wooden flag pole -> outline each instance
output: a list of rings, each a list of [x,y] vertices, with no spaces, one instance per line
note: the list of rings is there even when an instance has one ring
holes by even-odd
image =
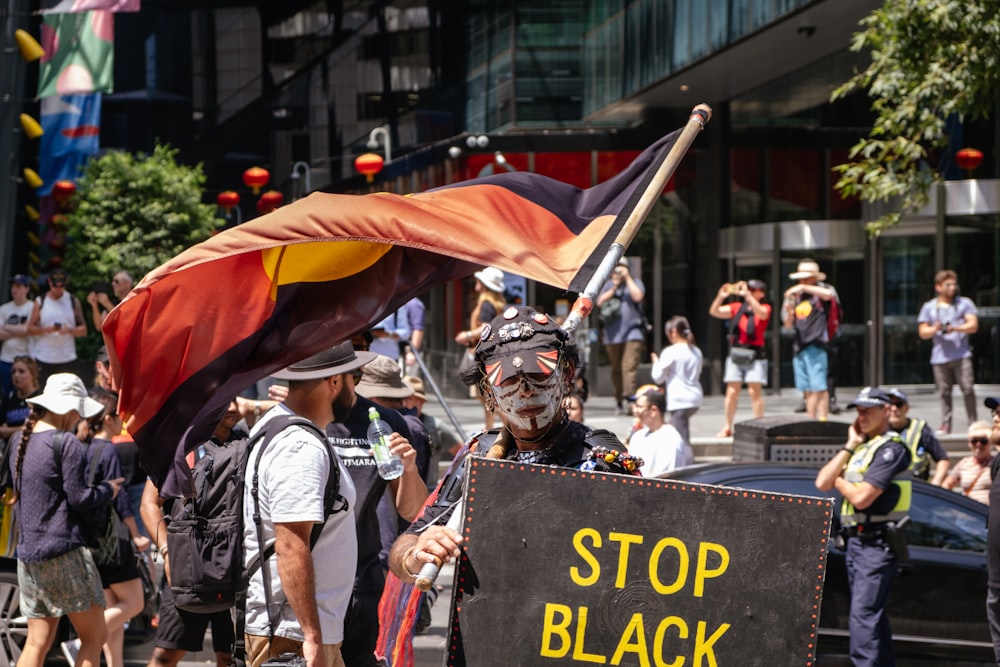
[[[562,327],[566,332],[574,333],[583,319],[589,316],[593,309],[596,297],[636,234],[697,135],[711,118],[712,110],[707,104],[702,103],[694,107],[686,124],[625,222],[601,263],[584,289],[578,296]]]

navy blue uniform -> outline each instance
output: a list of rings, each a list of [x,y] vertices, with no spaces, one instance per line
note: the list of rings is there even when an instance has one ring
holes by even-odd
[[[867,509],[854,511],[858,523],[852,529],[845,520],[847,536],[846,564],[851,598],[849,627],[850,631],[850,654],[854,666],[891,667],[895,664],[892,648],[892,633],[885,607],[899,563],[886,536],[887,523],[908,511],[912,483],[907,480],[893,480],[909,469],[911,458],[909,450],[893,431],[860,445],[849,461],[845,476],[849,481],[866,482],[883,491]],[[842,518],[847,518],[850,505],[846,500]],[[851,479],[852,470],[861,475],[860,479]]]

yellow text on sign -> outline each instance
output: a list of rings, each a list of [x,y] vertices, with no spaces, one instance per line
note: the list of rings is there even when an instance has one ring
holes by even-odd
[[[575,631],[571,632],[574,621],[573,609],[566,605],[547,603],[545,609],[540,655],[547,658],[562,659],[571,653],[574,661],[604,664],[619,665],[627,655],[634,655],[642,667],[684,667],[688,653],[692,658],[690,667],[718,667],[713,647],[731,626],[727,623],[721,623],[709,636],[707,621],[701,620],[696,622],[693,652],[681,651],[671,656],[669,662],[664,654],[667,650],[678,651],[678,640],[689,640],[691,632],[687,622],[676,616],[663,617],[657,624],[650,643],[642,613],[634,613],[621,634],[614,652],[610,659],[604,655],[588,652],[584,644],[587,633],[588,607],[582,606],[577,609]]]
[[[650,551],[648,559],[648,575],[650,584],[657,593],[668,595],[681,591],[687,583],[691,568],[691,555],[685,543],[676,537],[663,537],[657,541]],[[573,582],[580,586],[592,586],[598,582],[602,574],[601,563],[594,552],[604,548],[601,534],[593,528],[582,528],[573,535],[572,545],[587,567],[570,566],[570,576]],[[710,542],[699,542],[694,570],[692,593],[694,597],[703,597],[706,580],[720,576],[727,570],[730,560],[729,551],[722,545]],[[627,572],[633,545],[643,545],[644,536],[629,533],[609,532],[607,542],[618,545],[617,568],[615,572],[615,587],[624,588],[627,582]],[[670,571],[661,571],[661,565],[664,555],[676,555],[676,566]]]

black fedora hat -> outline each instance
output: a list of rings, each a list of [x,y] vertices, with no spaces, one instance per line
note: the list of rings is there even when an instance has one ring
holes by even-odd
[[[349,372],[359,369],[376,358],[377,354],[363,351],[356,352],[348,340],[292,365],[272,375],[273,378],[281,380],[304,380],[324,378]]]

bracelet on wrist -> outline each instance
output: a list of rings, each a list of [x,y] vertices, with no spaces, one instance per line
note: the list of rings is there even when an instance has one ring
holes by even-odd
[[[410,571],[407,565],[407,561],[412,554],[415,550],[415,546],[410,546],[404,553],[401,560],[401,567],[404,573],[412,579],[416,579],[418,575]]]
[[[854,450],[849,448],[845,446],[839,451],[843,451],[846,452],[850,455],[854,455]]]

